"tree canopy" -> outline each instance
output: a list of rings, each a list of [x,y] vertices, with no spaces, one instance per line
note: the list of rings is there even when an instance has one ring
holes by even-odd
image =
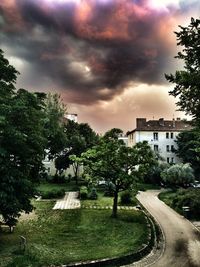
[[[50,119],[47,113],[46,96],[44,93],[31,93],[24,89],[15,90],[15,84],[18,73],[13,66],[10,65],[8,61],[4,56],[2,50],[0,50],[0,213],[7,224],[11,225],[16,223],[18,217],[22,211],[29,212],[32,210],[30,199],[35,193],[33,182],[39,178],[40,172],[43,167],[42,163],[45,153],[45,149],[49,148],[49,135],[50,128],[47,123]],[[58,120],[56,126],[54,127],[60,128]]]
[[[98,140],[98,136],[97,135],[91,128],[87,123],[77,123],[73,121],[70,120],[66,123],[65,128],[65,137],[66,139],[65,148],[56,159],[55,161],[55,165],[57,169],[61,174],[63,170],[64,170],[68,168],[71,163],[73,166],[75,179],[77,183],[79,167],[80,166],[78,162],[75,162],[71,161],[70,157],[71,155],[75,155],[78,157],[80,157],[82,153],[96,144]]]
[[[147,143],[148,142],[138,143],[133,147],[126,147],[124,143],[116,138],[116,134],[122,132],[116,129],[108,132],[101,139],[97,145],[88,150],[84,153],[79,158],[75,157],[75,161],[80,162],[84,164],[84,171],[86,175],[90,178],[92,182],[97,182],[103,180],[107,182],[112,184],[113,192],[114,196],[113,201],[113,209],[112,216],[116,218],[117,214],[118,192],[130,189],[133,184],[137,178],[139,176],[146,171],[154,160],[154,156],[153,152]]]
[[[182,60],[184,63],[184,69],[178,71],[174,74],[165,75],[167,80],[171,83],[175,83],[175,88],[169,93],[175,97],[179,97],[177,104],[180,110],[183,111],[192,116],[196,124],[200,125],[200,20],[198,19],[191,18],[191,22],[188,27],[179,26],[181,31],[175,32],[177,39],[177,45],[182,47],[182,51],[178,52],[176,58]]]
[[[164,170],[161,174],[161,176],[164,182],[170,185],[175,186],[185,186],[193,182],[194,182],[194,175],[193,170],[189,164],[187,162],[186,164],[180,163],[181,164],[177,164],[173,165],[167,169]]]
[[[190,163],[192,167],[194,170],[195,175],[199,180],[200,178],[200,134],[200,130],[195,128],[189,131],[185,131],[181,133],[177,136],[177,145],[178,147],[176,153],[183,161],[185,163]]]

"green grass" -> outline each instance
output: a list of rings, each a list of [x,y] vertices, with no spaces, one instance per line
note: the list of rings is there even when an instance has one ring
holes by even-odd
[[[147,234],[148,230],[146,226],[146,222],[143,214],[138,211],[120,211],[118,220],[110,217],[111,210],[56,210],[51,210],[55,202],[49,201],[47,202],[35,202],[37,216],[32,219],[19,222],[13,234],[4,233],[0,233],[0,266],[19,267],[35,267],[65,264],[76,261],[98,259],[122,255],[138,249],[143,243],[147,242]],[[27,240],[27,249],[24,255],[20,255],[19,250],[19,235],[25,236]]]
[[[159,194],[159,199],[163,201],[166,204],[171,207],[172,207],[172,202],[174,198],[177,194],[177,192],[173,190],[169,191],[166,191]]]
[[[98,199],[96,200],[91,200],[87,199],[85,200],[81,200],[81,205],[90,206],[99,206],[103,207],[108,206],[112,206],[113,204],[113,198],[111,197],[105,197],[103,192],[97,191],[98,195]]]

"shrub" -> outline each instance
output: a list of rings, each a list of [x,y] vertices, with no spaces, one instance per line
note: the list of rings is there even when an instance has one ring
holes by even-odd
[[[188,206],[190,209],[189,213],[191,218],[198,219],[200,218],[200,212],[199,208],[200,204],[200,189],[180,189],[182,190],[178,190],[176,195],[172,201],[172,207],[176,209],[178,211],[182,213],[183,213],[182,207],[184,206]]]
[[[96,188],[93,187],[90,192],[89,195],[89,199],[94,200],[96,200],[98,197],[97,193]]]
[[[133,202],[132,195],[130,191],[125,191],[121,193],[121,204],[131,204]]]
[[[60,198],[64,196],[65,194],[65,190],[63,189],[56,190],[54,189],[55,190],[45,192],[41,192],[42,198],[45,199]]]
[[[88,190],[86,186],[81,186],[80,189],[80,196],[79,194],[80,199],[87,199],[88,195]]]

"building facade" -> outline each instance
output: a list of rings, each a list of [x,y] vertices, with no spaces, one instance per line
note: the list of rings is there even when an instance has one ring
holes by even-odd
[[[136,127],[134,130],[127,132],[128,140],[128,146],[133,147],[137,142],[147,141],[153,150],[160,155],[162,159],[168,163],[180,163],[181,161],[176,155],[174,150],[177,148],[176,139],[179,133],[186,130],[190,130],[192,128],[189,122],[184,120],[179,119],[179,118],[171,120],[165,120],[162,118],[158,120],[151,120],[147,121],[146,118],[136,118]]]

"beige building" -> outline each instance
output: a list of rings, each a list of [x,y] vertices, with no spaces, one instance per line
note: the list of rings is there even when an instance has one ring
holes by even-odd
[[[179,118],[171,120],[164,120],[162,117],[158,120],[151,120],[147,121],[146,118],[136,118],[136,127],[134,130],[127,132],[128,140],[128,146],[134,146],[137,142],[147,141],[153,150],[159,154],[166,162],[171,163],[178,163],[182,161],[177,157],[174,151],[177,147],[176,143],[176,139],[179,133],[186,130],[190,130],[192,128],[189,122]]]

